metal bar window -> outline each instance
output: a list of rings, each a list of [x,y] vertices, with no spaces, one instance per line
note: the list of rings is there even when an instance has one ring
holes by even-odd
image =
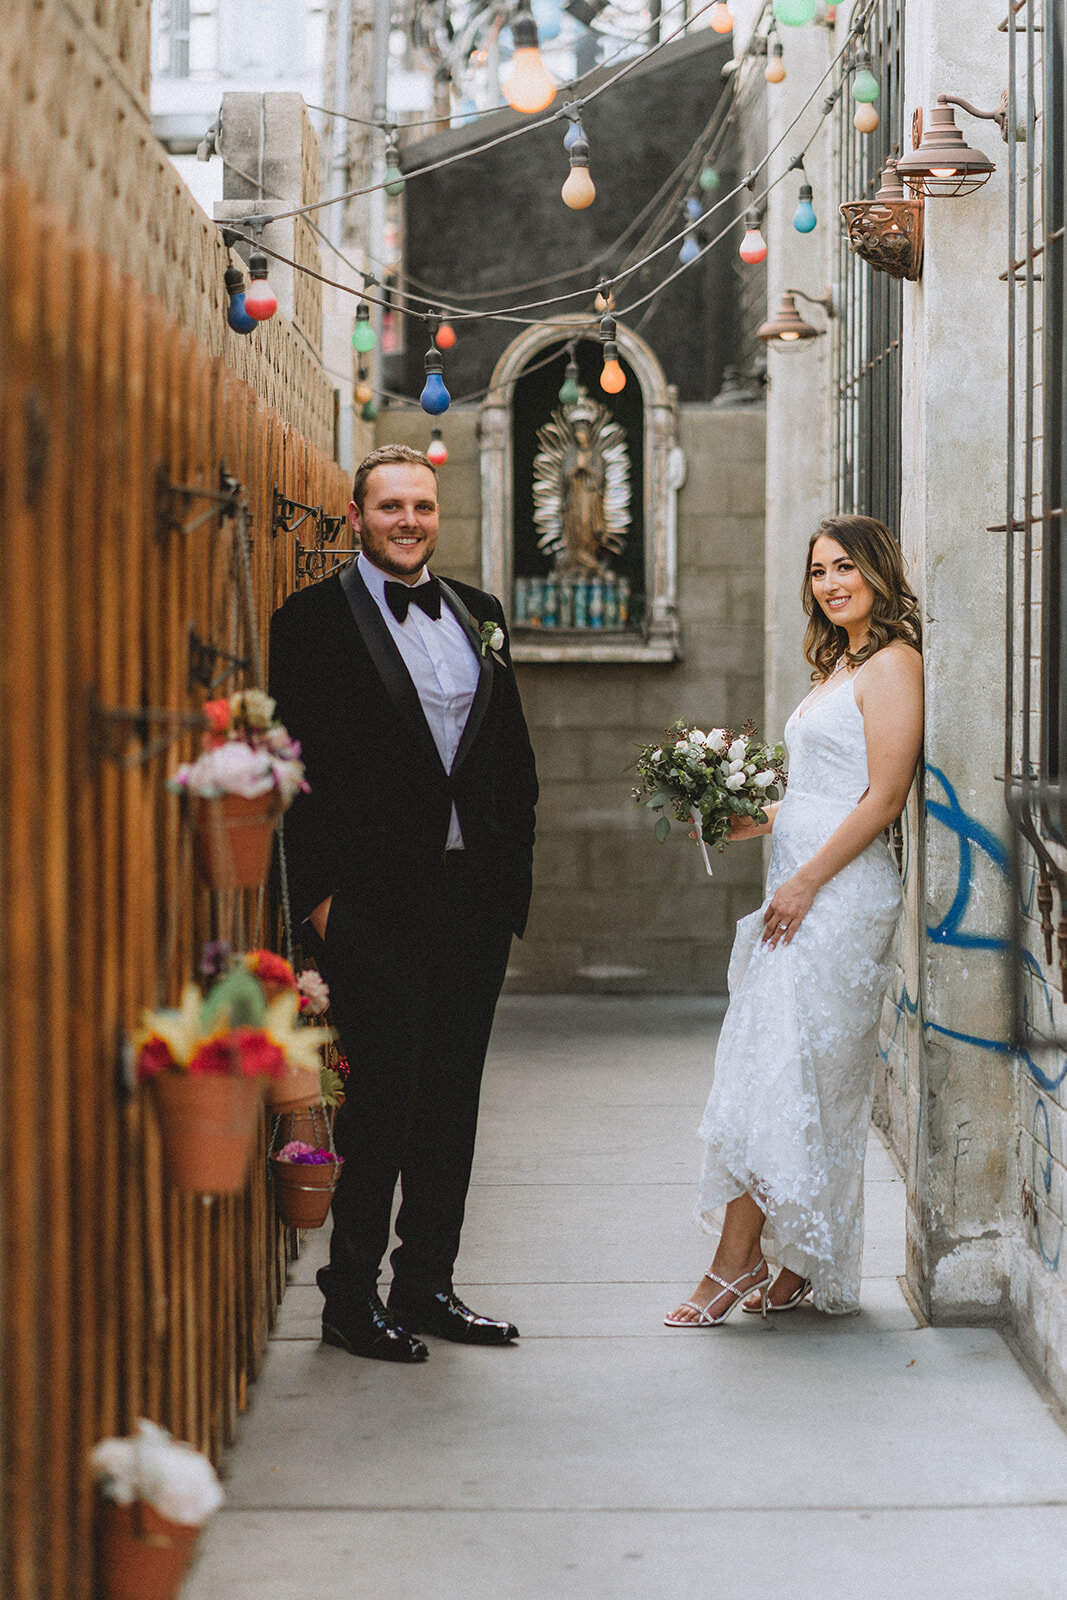
[[[901,486],[902,283],[873,269],[850,252],[843,228],[837,245],[837,277],[844,309],[835,331],[833,378],[837,404],[834,452],[836,510],[876,516],[896,532],[899,526]],[[878,0],[869,17],[866,40],[881,87],[878,105],[881,121],[874,133],[862,136],[853,125],[854,106],[847,78],[837,106],[837,203],[874,196],[885,159],[902,151],[904,0]]]

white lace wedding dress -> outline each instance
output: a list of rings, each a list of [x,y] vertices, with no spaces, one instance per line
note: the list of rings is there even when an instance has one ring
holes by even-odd
[[[840,673],[839,681],[809,697],[791,716],[784,732],[789,758],[789,785],[773,826],[771,859],[763,907],[739,922],[729,970],[730,999],[716,1054],[713,1085],[699,1133],[706,1147],[697,1216],[703,1228],[718,1232],[716,1209],[747,1190],[768,1215],[763,1240],[778,1263],[813,1281],[813,1302],[821,1311],[842,1314],[858,1310],[863,1223],[863,1165],[870,1116],[879,1018],[888,983],[890,945],[902,902],[899,877],[889,848],[881,836],[820,890],[790,945],[762,946],[763,910],[776,889],[810,859],[862,797],[868,782],[863,720],[854,696],[856,674]]]

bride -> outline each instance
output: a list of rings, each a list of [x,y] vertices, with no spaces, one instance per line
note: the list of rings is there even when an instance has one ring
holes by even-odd
[[[794,1309],[810,1294],[817,1309],[839,1315],[858,1311],[862,1231],[862,1175],[872,1098],[878,1022],[889,979],[889,952],[903,897],[884,832],[903,810],[921,749],[923,700],[919,606],[906,581],[900,549],[884,524],[862,515],[824,518],[810,543],[801,596],[809,619],[803,646],[815,686],[787,722],[789,785],[783,801],[767,806],[768,823],[736,822],[731,837],[739,841],[772,831],[772,851],[764,905],[739,923],[729,971],[730,1000],[717,1047],[714,1080],[700,1132],[706,1147],[697,1218],[711,1232],[716,1208],[726,1207],[715,1258],[691,1297],[665,1318],[668,1327],[706,1327],[723,1323],[736,1307],[764,1314]],[[762,1243],[772,1244],[779,1271],[772,1283]]]

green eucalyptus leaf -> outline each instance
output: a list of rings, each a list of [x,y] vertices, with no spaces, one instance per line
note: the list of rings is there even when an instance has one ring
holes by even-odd
[[[669,819],[664,816],[657,821],[655,828],[655,836],[660,843],[664,842],[669,834],[671,825]]]

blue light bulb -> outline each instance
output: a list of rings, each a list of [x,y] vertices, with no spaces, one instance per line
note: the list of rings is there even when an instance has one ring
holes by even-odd
[[[443,380],[443,366],[439,352],[435,345],[427,353],[425,360],[426,380],[420,399],[421,406],[429,415],[440,415],[449,408],[451,398]]]
[[[570,123],[563,140],[563,149],[569,153],[575,144],[587,138],[580,118]]]
[[[811,185],[805,184],[800,187],[797,207],[792,218],[793,225],[796,231],[803,234],[811,233],[817,227],[817,219],[812,202],[813,191]]]
[[[696,239],[691,234],[684,241],[679,252],[679,260],[682,265],[688,265],[697,259],[700,255],[700,247]]]
[[[694,197],[689,197],[685,203],[685,209],[688,220],[693,221],[699,220],[702,215],[702,209],[700,201]]]
[[[245,309],[244,278],[243,272],[238,268],[229,268],[225,274],[225,287],[230,299],[227,311],[227,323],[234,332],[244,336],[252,333],[259,324]]]

